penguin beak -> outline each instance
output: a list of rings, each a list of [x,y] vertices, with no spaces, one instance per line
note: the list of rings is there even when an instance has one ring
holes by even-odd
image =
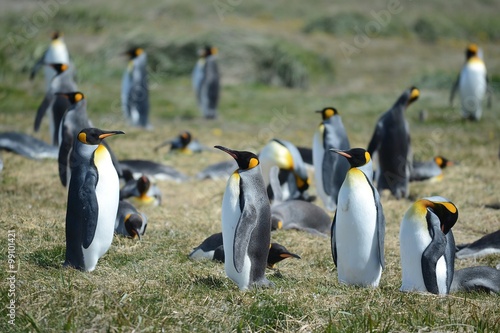
[[[99,139],[103,139],[110,136],[120,134],[126,134],[122,131],[108,131],[104,133],[100,135],[99,134]]]
[[[234,151],[228,148],[221,146],[218,145],[213,147],[216,148],[225,152],[235,159],[236,161],[238,157],[237,156]]]
[[[349,154],[341,150],[336,149],[332,148],[331,147],[330,151],[334,152],[349,159],[353,157]]]

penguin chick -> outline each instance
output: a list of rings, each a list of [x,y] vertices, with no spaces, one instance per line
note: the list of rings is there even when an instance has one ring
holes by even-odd
[[[456,258],[459,259],[472,258],[476,258],[496,253],[500,253],[500,230],[496,231],[486,235],[475,241],[469,244],[458,245],[457,248],[459,249],[456,253]]]
[[[475,44],[470,44],[466,50],[466,61],[459,74],[452,88],[450,95],[450,106],[452,106],[455,93],[458,89],[459,91],[461,102],[461,113],[463,118],[468,120],[479,121],[482,116],[482,103],[486,93],[488,92],[488,80],[486,67],[482,58],[481,57],[479,47]],[[491,94],[489,94],[488,107],[491,103]]]
[[[482,291],[493,292],[499,294],[500,292],[500,271],[492,267],[484,266],[478,266],[474,267],[469,267],[455,271],[451,285],[450,292],[464,291]]]
[[[326,209],[333,212],[337,206],[337,201],[338,193],[347,173],[349,169],[349,164],[346,159],[339,155],[331,153],[330,149],[350,150],[350,145],[341,117],[336,109],[332,107],[328,107],[316,112],[321,114],[322,120],[314,134],[313,141],[312,155],[316,188],[317,194],[321,199]]]
[[[422,162],[413,161],[413,165],[410,176],[410,181],[420,181],[429,180],[432,182],[442,181],[443,177],[443,170],[447,167],[455,164],[442,156],[435,156],[432,160],[428,161]]]
[[[127,181],[120,191],[120,200],[129,198],[133,201],[141,205],[148,205],[157,206],[161,204],[162,195],[160,190],[156,185],[151,183],[150,179],[145,175],[143,175],[136,180],[132,178]]]
[[[356,285],[366,287],[377,287],[385,264],[384,255],[385,219],[379,195],[371,181],[373,173],[370,154],[362,148],[354,148],[346,151],[332,149],[331,151],[345,157],[351,166],[339,191],[337,209],[332,224],[331,239],[333,260],[337,268],[339,282],[350,285]]]
[[[122,90],[121,95],[122,107],[125,118],[131,125],[149,129],[152,127],[149,123],[149,90],[148,85],[147,58],[146,52],[142,48],[134,47],[124,53],[129,56],[129,62],[127,68],[124,73],[122,81]]]
[[[406,212],[401,223],[400,232],[400,250],[402,274],[402,291],[417,291],[443,295],[449,293],[454,273],[455,244],[453,234],[451,230],[458,218],[458,211],[456,206],[446,198],[435,196],[417,200]]]
[[[409,194],[409,183],[413,157],[411,149],[409,126],[407,121],[404,116],[404,112],[412,103],[418,99],[420,92],[416,87],[412,87],[404,91],[392,107],[381,116],[377,122],[375,129],[367,149],[372,157],[376,152],[378,156],[378,163],[376,177],[375,177],[379,193],[385,189],[389,189],[396,199],[404,198],[408,198]]]
[[[104,138],[118,134],[125,134],[121,131],[106,131],[95,128],[85,128],[78,135],[71,153],[71,177],[69,185],[66,218],[66,244],[65,265],[85,271],[93,271],[100,257],[106,253],[112,242],[119,201],[119,181],[117,172],[113,165],[109,152],[102,143]]]
[[[134,239],[137,238],[141,239],[141,236],[145,233],[147,225],[147,217],[143,214],[138,212],[136,208],[131,204],[124,200],[120,200],[119,203],[117,214],[115,222],[115,234],[116,234],[132,238]]]
[[[236,283],[242,291],[252,287],[269,287],[274,285],[265,277],[265,270],[267,263],[268,250],[270,246],[271,223],[270,204],[267,195],[258,158],[254,153],[234,150],[220,146],[214,146],[228,154],[236,160],[238,167],[228,180],[222,201],[222,229],[225,258],[225,274]]]

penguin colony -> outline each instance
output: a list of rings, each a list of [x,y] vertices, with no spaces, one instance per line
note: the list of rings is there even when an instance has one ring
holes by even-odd
[[[271,230],[292,228],[330,236],[332,256],[339,282],[344,284],[375,288],[379,285],[385,265],[384,253],[385,219],[379,192],[387,190],[397,199],[409,198],[410,180],[442,179],[442,170],[453,163],[439,155],[429,162],[413,162],[409,125],[405,118],[406,109],[420,97],[420,91],[414,86],[404,91],[391,108],[380,117],[367,148],[351,148],[341,117],[335,107],[326,107],[320,111],[322,120],[312,138],[312,147],[306,160],[312,163],[317,194],[327,209],[333,213],[333,222],[325,211],[310,202],[307,192],[310,182],[303,151],[290,142],[275,137],[258,154],[215,145],[234,160],[219,163],[202,171],[196,178],[228,178],[221,204],[221,233],[210,236],[188,255],[195,260],[204,257],[224,262],[225,274],[242,290],[257,287],[272,287],[273,283],[266,278],[266,270],[285,258],[300,256],[271,241]],[[97,262],[110,248],[114,233],[127,237],[142,239],[149,219],[125,199],[135,197],[137,204],[160,204],[161,194],[148,177],[184,181],[188,177],[150,161],[136,160],[118,161],[104,139],[124,132],[117,130],[111,131],[95,128],[87,117],[85,96],[77,88],[72,64],[60,33],[54,33],[50,46],[31,72],[31,79],[42,66],[45,70],[46,95],[36,114],[34,129],[38,130],[44,114],[49,115],[51,144],[57,147],[60,181],[68,190],[66,220],[66,249],[64,265],[90,272],[96,269]],[[454,263],[456,249],[452,229],[458,219],[458,209],[449,199],[435,196],[415,200],[402,218],[399,235],[402,276],[401,290],[447,294],[453,291],[485,289],[500,292],[500,271],[489,267],[470,267],[455,272]],[[127,51],[129,62],[122,81],[122,105],[125,118],[133,127],[151,128],[149,120],[149,98],[145,49],[134,47]],[[470,45],[466,51],[466,62],[452,90],[450,104],[457,90],[460,95],[462,117],[479,122],[482,115],[482,101],[487,92],[486,69],[477,45]],[[216,119],[220,86],[215,47],[207,46],[202,51],[192,74],[193,87],[202,116],[207,119]],[[30,158],[44,158],[47,147],[16,133],[5,133],[0,136],[2,148],[20,153]],[[460,248],[457,258],[498,252],[498,232]],[[184,130],[176,138],[166,141],[154,149],[170,144],[171,149],[190,154],[208,149],[192,139],[192,134]],[[120,178],[128,181],[120,190]],[[54,159],[55,152],[48,153]]]

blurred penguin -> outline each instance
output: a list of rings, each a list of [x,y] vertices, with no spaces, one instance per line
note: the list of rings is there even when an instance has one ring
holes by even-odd
[[[52,34],[50,45],[36,63],[32,69],[30,76],[30,80],[33,80],[36,74],[40,69],[40,68],[44,67],[45,80],[46,90],[48,91],[50,88],[50,83],[52,79],[57,73],[57,72],[54,68],[45,66],[43,65],[55,63],[64,64],[70,64],[70,58],[68,50],[63,38],[63,34],[57,31]]]
[[[152,183],[150,179],[145,175],[143,175],[137,179],[132,178],[128,178],[124,186],[120,190],[120,200],[129,199],[135,203],[142,205],[146,205],[157,206],[161,204],[162,194],[160,190],[157,185]]]
[[[57,93],[67,93],[77,91],[77,86],[73,79],[73,72],[69,65],[64,63],[52,63],[45,66],[50,67],[56,71],[56,75],[50,80],[50,85],[42,102],[37,111],[34,124],[34,129],[36,133],[39,130],[43,116],[47,113],[49,120],[49,127],[51,136],[52,144],[56,146],[59,144],[59,128],[63,115],[70,105],[67,98],[57,95]]]
[[[375,177],[377,184],[377,188],[380,193],[385,189],[389,189],[397,199],[409,197],[409,183],[411,172],[413,155],[411,149],[410,134],[408,122],[405,118],[404,112],[414,101],[418,99],[420,92],[416,87],[412,87],[404,91],[392,107],[381,116],[377,122],[375,129],[367,150],[373,157],[376,152],[378,157],[373,159],[378,161],[378,165]]]
[[[413,161],[412,169],[410,176],[410,181],[421,181],[428,180],[431,182],[437,182],[443,180],[443,171],[446,167],[454,165],[455,163],[442,156],[435,156],[432,160],[419,162],[420,161]]]
[[[194,68],[192,74],[192,82],[193,88],[196,94],[198,105],[202,114],[205,119],[213,119],[217,118],[217,109],[220,91],[220,77],[216,58],[217,50],[215,47],[207,46],[201,51],[201,55]]]
[[[119,201],[117,216],[115,222],[115,234],[116,234],[132,238],[134,239],[137,238],[141,239],[141,236],[145,233],[147,225],[147,217],[143,213],[139,213],[135,207],[130,203],[124,200]]]
[[[489,234],[488,234],[469,244],[465,244],[457,245],[457,249],[456,256],[457,259],[474,258],[474,259],[480,257],[492,254],[496,254],[500,253],[500,230],[498,230]]]
[[[452,105],[455,93],[459,90],[461,102],[461,112],[464,119],[479,121],[482,115],[482,103],[488,88],[487,70],[482,57],[482,53],[476,44],[470,44],[466,50],[466,61],[452,88],[450,96],[450,105]],[[491,94],[488,100],[488,106],[491,106]]]
[[[129,58],[129,62],[127,68],[124,73],[122,81],[122,90],[121,94],[122,104],[122,108],[126,119],[131,125],[146,128],[150,128],[149,119],[149,98],[147,64],[147,57],[146,52],[141,48],[135,47],[130,49],[125,53]]]
[[[198,140],[194,139],[190,132],[186,131],[182,131],[178,136],[172,139],[169,139],[154,148],[155,152],[160,148],[165,146],[170,145],[170,152],[180,152],[186,154],[198,153],[209,149],[201,144],[200,144]]]

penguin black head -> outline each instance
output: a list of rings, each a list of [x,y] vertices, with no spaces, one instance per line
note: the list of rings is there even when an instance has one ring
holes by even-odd
[[[191,133],[187,131],[184,131],[179,134],[179,137],[178,137],[181,143],[182,147],[185,147],[191,142],[192,138]]]
[[[126,134],[122,131],[109,131],[103,130],[96,128],[86,128],[82,130],[78,134],[77,138],[81,143],[91,145],[97,145],[101,143],[104,138],[114,135],[119,134]]]
[[[334,149],[333,148],[329,150],[345,157],[348,161],[351,167],[360,167],[365,165],[370,162],[371,158],[370,154],[365,149],[361,148],[355,148],[348,150],[345,151]]]
[[[445,167],[449,166],[453,165],[453,162],[449,160],[442,156],[435,156],[434,159],[435,163],[442,169],[447,168]]]
[[[271,243],[268,256],[267,263],[267,267],[271,269],[272,268],[273,268],[275,264],[287,258],[292,257],[299,259],[301,259],[301,257],[288,251],[285,247],[277,243]]]
[[[438,217],[440,221],[441,225],[441,229],[444,234],[447,234],[455,224],[458,218],[458,210],[456,206],[452,202],[445,198],[437,196],[433,197],[424,198],[419,200],[427,209],[433,211]]]
[[[137,180],[137,188],[140,194],[146,194],[149,189],[151,185],[150,179],[147,176],[143,175]]]
[[[335,108],[331,107],[327,107],[322,110],[314,111],[317,113],[321,113],[323,121],[324,120],[326,120],[334,116],[339,114],[337,110]]]
[[[145,51],[142,48],[138,47],[133,47],[131,48],[125,52],[126,56],[127,54],[131,60],[137,57]]]
[[[228,148],[221,146],[218,145],[213,147],[221,150],[225,152],[231,156],[235,159],[238,165],[240,170],[246,170],[251,169],[259,165],[259,161],[257,155],[251,152],[245,151],[240,151],[232,150]]]
[[[56,95],[65,97],[69,99],[70,104],[75,104],[79,102],[84,99],[85,99],[85,96],[80,92],[71,92],[67,93],[56,93]]]
[[[62,33],[58,31],[54,31],[51,36],[51,40],[55,40],[60,38],[60,36],[61,38],[63,34]]]
[[[466,50],[466,58],[467,60],[471,58],[472,57],[476,56],[478,53],[479,49],[477,44],[471,43],[473,44],[469,44]]]
[[[68,70],[69,66],[66,64],[56,63],[52,63],[50,64],[46,64],[51,67],[55,70],[56,70],[57,74],[60,74],[65,71]]]
[[[132,238],[137,238],[141,239],[140,229],[141,229],[143,221],[142,216],[138,214],[133,213],[127,215],[124,220],[124,224],[127,231]]]
[[[408,89],[408,98],[407,105],[409,105],[418,99],[420,93],[419,89],[413,86],[412,87]]]
[[[203,57],[207,57],[211,55],[214,55],[218,53],[218,49],[217,48],[210,45],[206,45],[204,48],[202,53]]]

